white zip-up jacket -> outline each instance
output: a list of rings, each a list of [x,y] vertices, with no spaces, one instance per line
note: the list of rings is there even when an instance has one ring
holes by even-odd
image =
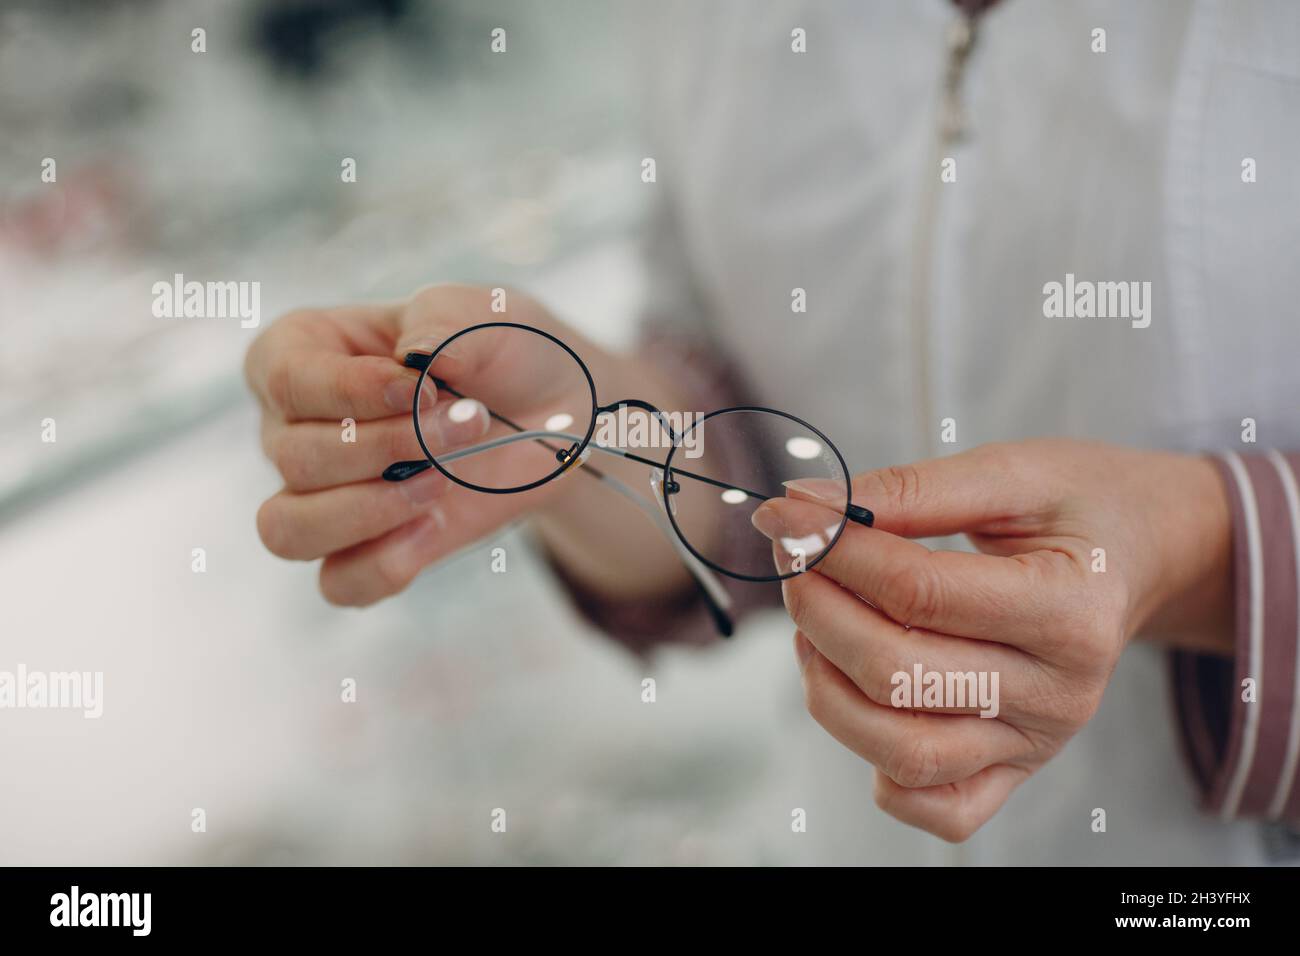
[[[1300,449],[1300,320],[1300,5],[1285,0],[1075,3],[1005,0],[982,15],[970,50],[947,1],[736,3],[655,4],[653,22],[640,28],[650,92],[643,153],[656,161],[650,325],[702,343],[741,374],[752,398],[810,419],[834,437],[854,472],[1002,440],[1054,435],[1223,454],[1237,524],[1241,674],[1273,662],[1271,708],[1245,717],[1225,674],[1221,701],[1180,699],[1183,732],[1223,725],[1231,738],[1189,744],[1202,750],[1195,780],[1185,764],[1165,653],[1137,643],[1126,652],[1094,720],[969,842],[946,859],[983,863],[1249,863],[1277,859],[1254,817],[1288,795],[1281,777],[1296,741],[1295,562],[1283,564],[1300,522],[1288,511],[1284,469],[1259,465],[1264,448]],[[936,859],[935,840],[883,830],[834,862],[908,862]],[[1090,282],[1116,316],[1079,315],[1074,293]],[[1248,600],[1255,581],[1268,582],[1281,612]],[[1107,833],[1090,829],[1093,808],[1107,810]],[[956,443],[939,441],[945,418],[955,424]],[[807,312],[791,311],[795,289],[804,290]],[[1182,659],[1181,672],[1196,687],[1194,659]],[[1291,617],[1281,595],[1290,573]],[[863,790],[863,816],[879,815]],[[1251,475],[1272,484],[1254,495]],[[1242,443],[1250,419],[1258,444]]]

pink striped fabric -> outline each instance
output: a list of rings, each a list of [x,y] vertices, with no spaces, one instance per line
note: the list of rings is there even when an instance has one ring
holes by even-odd
[[[1235,656],[1231,660],[1183,652],[1172,654],[1176,709],[1188,761],[1207,808],[1225,818],[1250,817],[1300,824],[1300,546],[1300,494],[1297,490],[1300,454],[1269,453],[1254,455],[1225,454],[1215,460],[1230,491],[1233,523],[1236,624]],[[1254,701],[1245,701],[1247,680],[1254,681]]]

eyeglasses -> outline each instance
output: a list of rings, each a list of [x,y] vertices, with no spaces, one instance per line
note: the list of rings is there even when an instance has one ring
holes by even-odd
[[[538,488],[577,468],[637,504],[668,538],[690,572],[721,634],[731,635],[730,597],[713,572],[748,582],[778,582],[815,566],[833,547],[849,521],[871,527],[873,512],[852,503],[848,468],[840,452],[823,432],[791,414],[759,406],[735,406],[702,414],[666,413],[640,398],[600,404],[591,371],[571,347],[546,331],[514,322],[490,322],[469,327],[449,337],[433,353],[408,352],[403,364],[421,370],[412,404],[412,423],[425,459],[393,463],[382,473],[385,480],[402,482],[433,467],[457,485],[485,494],[516,494]],[[787,481],[820,481],[819,502],[834,505],[825,526],[773,540],[755,528],[750,516],[768,498],[784,496]],[[460,400],[472,397],[486,408],[490,423],[482,441],[468,447],[445,448],[421,413],[447,400],[438,393]],[[586,463],[593,452],[651,467],[650,484],[657,505],[615,475]],[[635,452],[654,447],[667,449],[662,462]]]

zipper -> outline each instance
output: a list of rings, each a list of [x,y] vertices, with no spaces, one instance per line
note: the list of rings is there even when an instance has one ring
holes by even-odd
[[[961,94],[961,90],[965,69],[977,37],[977,19],[973,15],[964,14],[950,23],[947,36],[948,58],[944,84],[940,133],[941,145],[950,145],[960,140],[966,132],[966,116]]]
[[[939,114],[939,124],[927,173],[929,183],[924,194],[914,240],[911,274],[911,321],[916,385],[914,407],[918,457],[928,458],[938,455],[936,436],[938,423],[934,417],[930,348],[932,307],[930,294],[939,193],[943,185],[939,179],[939,165],[950,147],[960,142],[968,131],[967,117],[961,94],[966,65],[976,42],[977,18],[964,13],[949,23],[946,37],[947,57]]]
[[[946,37],[947,57],[938,118],[938,130],[933,143],[931,161],[926,171],[929,181],[923,197],[914,241],[911,275],[911,319],[916,378],[915,423],[919,458],[932,458],[939,454],[933,394],[930,344],[932,319],[930,290],[934,263],[934,247],[939,199],[943,184],[939,178],[939,165],[952,146],[958,144],[968,133],[968,120],[961,93],[965,70],[976,40],[976,17],[963,12],[958,18],[950,22]],[[955,845],[941,850],[949,866],[964,866],[970,862],[970,850],[964,845]]]

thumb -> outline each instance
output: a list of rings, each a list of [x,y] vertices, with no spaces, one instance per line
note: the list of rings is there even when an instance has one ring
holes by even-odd
[[[400,311],[394,357],[401,361],[408,351],[432,352],[456,332],[474,325],[501,318],[491,312],[491,291],[483,288],[445,284],[425,288],[415,293]]]
[[[1031,462],[1011,444],[984,446],[950,456],[902,465],[891,466],[859,474],[851,480],[852,503],[869,509],[875,514],[875,528],[910,538],[939,537],[971,532],[989,534],[1028,533],[1041,523],[1041,517],[1051,506],[1046,484],[1033,479]],[[794,481],[786,484],[790,497],[822,501],[816,482]],[[838,483],[837,497],[842,501],[843,485]]]

